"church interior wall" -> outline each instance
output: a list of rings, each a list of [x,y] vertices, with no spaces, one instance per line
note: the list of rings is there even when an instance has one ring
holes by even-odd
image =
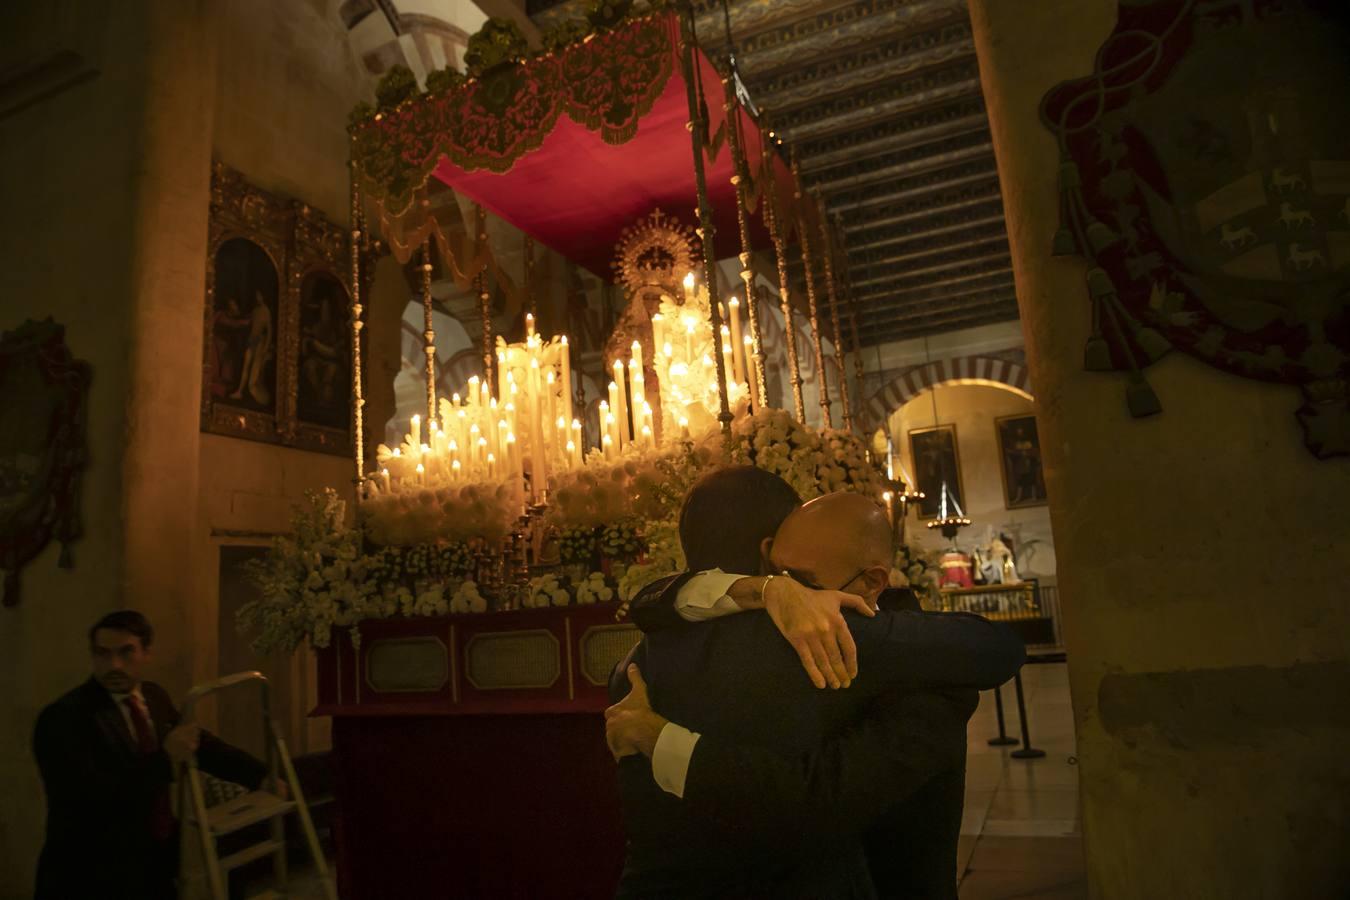
[[[175,691],[187,685],[190,651],[181,644],[187,633],[197,455],[196,395],[200,386],[200,307],[181,301],[202,296],[206,231],[205,208],[215,49],[198,16],[171,5],[31,4],[9,9],[3,70],[13,72],[73,53],[83,75],[8,111],[0,125],[0,192],[6,199],[5,244],[12,248],[0,277],[6,331],[28,318],[53,318],[64,326],[72,354],[92,366],[87,433],[88,465],[82,479],[82,538],[73,545],[74,569],[59,570],[54,543],[26,568],[22,602],[7,612],[0,642],[8,700],[0,728],[0,787],[8,800],[0,810],[0,897],[29,897],[43,820],[42,792],[29,745],[37,710],[88,676],[87,627],[99,614],[135,603],[161,626],[156,671]]]
[[[1317,460],[1305,449],[1294,411],[1301,402],[1295,388],[1238,379],[1174,352],[1146,373],[1164,411],[1146,420],[1130,419],[1124,400],[1125,378],[1082,371],[1083,348],[1092,328],[1080,260],[1052,258],[1051,239],[1058,213],[1056,145],[1036,114],[1040,99],[1052,85],[1091,72],[1094,52],[1115,22],[1116,2],[1069,0],[1024,5],[972,0],[971,14],[1004,198],[1055,533],[1079,760],[1089,883],[1092,897],[1328,897],[1342,892],[1348,875],[1341,841],[1350,822],[1350,766],[1343,751],[1350,727],[1338,701],[1350,683],[1350,611],[1337,561],[1350,558],[1350,533],[1340,512],[1350,505],[1350,459]]]
[[[964,510],[974,523],[959,534],[956,542],[964,552],[988,543],[988,536],[1006,533],[1015,538],[1015,549],[1036,541],[1035,547],[1017,551],[1018,573],[1024,577],[1037,577],[1047,584],[1054,584],[1055,554],[1048,507],[1043,505],[1008,509],[995,421],[1002,417],[1035,415],[1033,402],[1003,387],[953,384],[936,387],[938,424],[955,426]],[[932,390],[917,395],[891,414],[887,423],[894,455],[906,475],[913,476],[916,471],[908,435],[912,430],[932,428],[934,421]],[[949,541],[919,518],[919,510],[911,509],[905,526],[908,542],[927,551],[940,551],[951,545]],[[878,441],[884,455],[885,436]]]

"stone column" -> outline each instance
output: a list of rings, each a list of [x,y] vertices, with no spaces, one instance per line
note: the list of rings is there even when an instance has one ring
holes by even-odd
[[[1165,411],[1151,420],[1131,420],[1124,405],[1122,377],[1083,372],[1081,355],[1091,327],[1081,260],[1051,258],[1051,240],[1058,221],[1055,141],[1037,117],[1041,96],[1060,81],[1091,72],[1095,52],[1115,24],[1114,0],[971,0],[970,10],[1002,188],[1050,497],[1076,728],[1089,882],[1093,898],[1334,896],[1344,889],[1344,858],[1336,848],[1350,822],[1350,719],[1341,700],[1350,689],[1346,636],[1350,630],[1343,561],[1349,558],[1350,459],[1317,462],[1305,449],[1292,412],[1300,402],[1296,389],[1234,378],[1175,352],[1147,373]]]
[[[215,40],[205,3],[156,1],[142,4],[143,109],[138,119],[126,123],[136,139],[136,163],[131,173],[134,195],[131,219],[125,225],[132,235],[128,357],[129,377],[122,470],[123,516],[121,527],[124,567],[121,603],[145,611],[159,632],[174,639],[156,647],[156,676],[178,697],[195,681],[215,676],[215,657],[216,611],[194,603],[195,566],[210,564],[196,552],[203,318],[216,69]]]

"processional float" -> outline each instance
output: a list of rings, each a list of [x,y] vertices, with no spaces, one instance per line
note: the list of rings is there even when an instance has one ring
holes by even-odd
[[[795,235],[801,248],[823,426],[831,426],[831,403],[816,284],[823,273],[836,352],[845,431],[854,424],[841,355],[837,235],[768,130],[739,103],[734,73],[720,74],[698,48],[689,12],[633,19],[552,52],[524,60],[524,42],[503,25],[490,22],[465,58],[478,64],[473,78],[451,77],[447,89],[406,99],[354,126],[351,135],[353,426],[358,506],[369,537],[382,546],[480,538],[513,549],[480,551],[475,573],[493,589],[524,582],[539,550],[543,522],[566,523],[566,510],[549,505],[552,489],[576,480],[575,474],[705,443],[716,427],[729,436],[734,418],[768,406],[761,310],[751,257],[756,245],[774,249],[793,409],[797,423],[805,416],[786,244]],[[529,325],[524,341],[508,344],[493,329],[486,276],[497,264],[484,227],[488,210],[526,234],[528,255],[536,241],[599,274],[617,251],[616,267],[631,313],[606,346],[605,364],[614,377],[599,410],[599,442],[587,447],[573,384],[572,348],[566,334],[546,338]],[[410,418],[403,442],[367,458],[361,357],[363,257],[376,235],[404,263],[421,258],[427,410]],[[449,398],[437,396],[431,281],[434,243],[445,272],[480,296],[482,374]],[[435,194],[448,189],[475,202],[473,233],[458,241],[438,211]],[[734,256],[740,260],[740,298],[719,290],[715,260]],[[698,213],[693,232],[664,211],[692,208]],[[720,87],[722,103],[710,103],[706,88]]]
[[[809,258],[808,274],[823,273],[837,347],[842,293],[836,236],[767,131],[698,48],[690,11],[603,22],[600,4],[589,26],[572,25],[576,40],[529,58],[519,32],[495,19],[469,41],[469,75],[433,72],[431,92],[414,97],[415,83],[381,85],[382,106],[351,128],[351,266],[354,454],[358,525],[345,522],[334,496],[285,549],[252,619],[276,650],[307,639],[319,647],[317,715],[332,715],[339,806],[338,871],[345,896],[607,896],[613,893],[624,847],[612,766],[601,736],[608,672],[637,639],[632,624],[616,621],[615,589],[682,567],[674,526],[678,495],[705,467],[729,460],[771,467],[806,495],[850,488],[881,496],[886,485],[855,434],[846,393],[842,432],[830,428],[830,397],[821,386],[822,429],[806,428],[786,245],[794,234]],[[573,375],[574,341],[527,330],[511,344],[493,331],[488,276],[499,267],[486,237],[488,211],[596,275],[615,265],[629,302],[602,359],[612,383],[600,409],[598,442],[586,446]],[[361,357],[366,259],[376,238],[402,263],[420,261],[427,392],[403,439],[367,455]],[[431,283],[435,264],[479,302],[482,372],[449,398],[437,394]],[[761,305],[751,259],[756,247],[774,248],[793,411],[771,408]],[[476,204],[466,234],[452,230],[448,190]],[[721,290],[714,261],[739,257],[740,290]],[[556,532],[560,574],[550,570],[541,535]],[[811,333],[820,335],[819,294],[807,294]],[[641,537],[626,531],[616,508],[647,524]],[[818,336],[811,344],[823,381],[826,366]],[[300,534],[321,536],[314,547],[299,546]],[[459,582],[448,600],[445,577]]]

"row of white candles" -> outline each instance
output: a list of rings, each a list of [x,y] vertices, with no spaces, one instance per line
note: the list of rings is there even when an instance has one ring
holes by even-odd
[[[536,503],[544,498],[550,470],[580,467],[584,456],[581,422],[574,415],[568,342],[566,335],[547,345],[535,331],[534,316],[526,314],[526,343],[498,347],[498,397],[493,397],[485,379],[470,377],[465,395],[439,401],[439,421],[413,416],[403,445],[382,456],[378,485],[384,492],[410,480],[418,486],[436,486],[462,481],[516,479],[519,484],[528,470],[530,488]],[[655,447],[654,412],[646,396],[643,349],[635,339],[628,362],[617,359],[612,362],[613,379],[599,408],[600,446],[605,460],[615,460],[630,449]],[[708,354],[696,357],[696,345],[702,345],[703,318],[692,313],[681,316],[682,336],[659,313],[652,318],[654,345],[664,358],[669,387],[682,396],[678,381],[701,387],[703,396],[681,399],[716,401],[715,361]],[[750,336],[742,334],[738,299],[732,296],[724,307],[720,339],[729,400],[734,404],[747,389]],[[691,312],[697,308],[693,273],[684,278],[685,300]],[[689,440],[688,420],[679,416],[679,440]],[[683,359],[678,361],[670,338],[682,338]],[[698,359],[703,375],[689,379]]]
[[[646,397],[643,351],[640,341],[634,340],[631,345],[631,357],[626,366],[619,358],[612,362],[613,379],[608,385],[608,398],[600,401],[599,416],[601,431],[601,447],[605,460],[614,460],[633,444],[642,449],[655,447],[653,411]]]
[[[382,455],[378,486],[384,493],[409,482],[419,486],[434,487],[456,482],[514,479],[522,484],[526,470],[530,472],[530,488],[537,502],[547,488],[549,467],[571,469],[582,462],[582,426],[572,415],[571,377],[566,336],[550,347],[535,333],[533,315],[526,315],[527,337],[524,346],[498,348],[500,399],[492,396],[488,384],[477,376],[470,377],[464,398],[457,393],[448,401],[440,400],[438,420],[423,422],[421,415],[412,415],[404,446]],[[517,382],[512,359],[524,353],[523,380]],[[549,350],[556,359],[546,359]]]

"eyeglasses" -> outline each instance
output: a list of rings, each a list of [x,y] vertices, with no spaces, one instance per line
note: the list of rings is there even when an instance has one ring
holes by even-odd
[[[790,568],[782,568],[780,574],[793,580],[806,588],[819,591],[830,590],[815,582],[807,576]],[[863,567],[840,586],[832,590],[844,591],[854,581],[865,573],[871,567]]]

